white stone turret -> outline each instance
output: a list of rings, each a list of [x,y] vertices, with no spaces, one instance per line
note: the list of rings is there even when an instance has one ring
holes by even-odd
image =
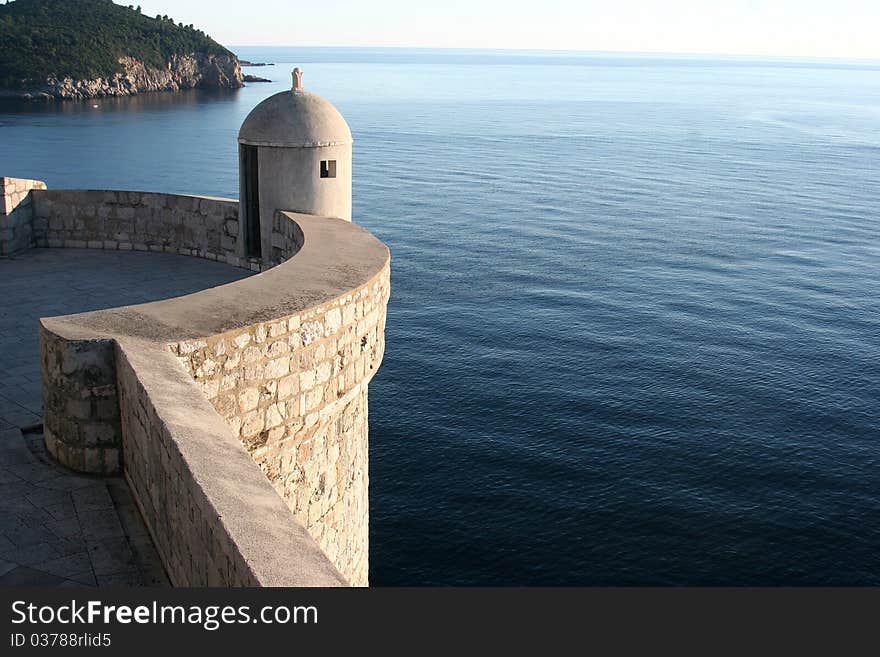
[[[351,221],[352,195],[352,136],[349,126],[336,108],[322,97],[303,91],[301,68],[293,71],[292,90],[273,95],[260,103],[246,118],[239,132],[241,224],[245,239],[241,240],[244,255],[257,256],[270,253],[272,224],[275,211],[282,210],[324,216],[336,217]]]

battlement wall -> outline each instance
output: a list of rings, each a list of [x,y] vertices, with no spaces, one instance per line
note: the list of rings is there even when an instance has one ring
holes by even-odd
[[[389,296],[390,262],[388,248],[360,227],[340,219],[277,212],[271,234],[272,253],[263,261],[239,257],[238,205],[234,200],[122,191],[32,189],[29,193],[32,242],[35,246],[163,251],[222,261],[264,273],[181,297],[151,303],[40,320],[40,332],[46,445],[57,460],[76,470],[97,474],[124,473],[173,583],[180,585],[366,585],[368,581],[368,469],[367,386],[383,357],[385,313]]]
[[[4,177],[0,177],[0,257],[12,256],[33,246],[32,201],[32,190],[46,190],[46,185],[41,181]]]

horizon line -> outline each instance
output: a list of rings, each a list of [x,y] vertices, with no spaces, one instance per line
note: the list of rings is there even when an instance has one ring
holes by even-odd
[[[250,44],[240,43],[225,46],[229,48],[245,47],[254,48],[288,48],[321,49],[381,50],[394,49],[398,50],[465,51],[559,54],[594,55],[666,56],[675,57],[738,58],[793,60],[827,60],[872,63],[880,63],[880,55],[872,57],[864,57],[833,55],[791,55],[769,54],[733,53],[695,51],[691,52],[681,51],[591,50],[536,48],[511,48],[452,46],[377,45],[303,45],[281,44]]]

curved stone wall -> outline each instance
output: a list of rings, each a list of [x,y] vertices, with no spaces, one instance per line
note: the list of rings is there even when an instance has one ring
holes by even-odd
[[[367,385],[379,366],[384,350],[385,309],[389,296],[387,266],[362,285],[326,303],[295,314],[207,338],[178,342],[172,349],[239,438],[284,500],[343,574],[353,585],[366,585],[368,572]],[[294,223],[292,214],[280,213],[281,220]]]
[[[294,241],[272,238],[282,246],[273,260],[265,262],[238,256],[238,201],[229,199],[144,192],[103,190],[49,190],[36,188],[31,194],[33,244],[38,247],[85,248],[166,252],[203,258],[257,271],[289,258],[299,248]],[[47,449],[62,463],[78,471],[96,474],[115,474],[121,470],[119,410],[115,380],[115,368],[112,343],[87,337],[76,341],[61,340],[41,324],[40,334],[43,386],[44,427]]]
[[[346,583],[366,586],[368,569],[367,385],[382,359],[390,270],[388,249],[360,227],[343,220],[278,212],[272,229],[272,253],[264,263],[238,257],[237,209],[232,201],[145,193],[66,190],[34,193],[34,242],[48,246],[145,249],[196,255],[265,271],[260,275],[182,297],[147,304],[40,320],[47,447],[62,462],[83,472],[106,473],[123,470],[173,582],[188,585],[320,585]]]
[[[112,340],[84,338],[62,337],[52,332],[41,322],[39,330],[43,400],[43,426],[45,443],[48,451],[61,463],[72,469],[93,474],[117,474],[121,468],[121,434],[114,344]]]
[[[168,252],[205,258],[259,271],[262,265],[259,261],[242,257],[238,237],[239,203],[233,199],[128,191],[83,190],[43,190],[33,192],[33,244],[38,247],[88,248]]]
[[[10,256],[30,248],[33,242],[32,210],[31,206],[33,190],[46,190],[45,182],[26,179],[20,179],[0,176],[0,257]]]
[[[125,476],[172,583],[177,586],[338,586],[348,584],[307,531],[290,512],[256,464],[165,345],[146,344],[138,340],[121,339],[116,342]]]

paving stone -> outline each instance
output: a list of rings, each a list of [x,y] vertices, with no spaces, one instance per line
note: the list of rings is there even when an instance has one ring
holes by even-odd
[[[0,587],[46,587],[59,586],[64,584],[66,579],[27,567],[19,566],[4,575],[0,579]]]
[[[33,503],[29,501],[25,495],[15,494],[19,486],[14,486],[8,492],[14,493],[7,497],[4,496],[7,492],[0,492],[0,519],[9,516],[23,516],[39,510]]]
[[[72,492],[71,495],[78,513],[82,513],[88,511],[102,509],[113,509],[114,504],[106,485],[102,484],[95,484],[97,485],[82,488]]]
[[[16,531],[4,531],[5,536],[17,547],[31,546],[36,544],[53,543],[58,537],[43,526],[28,526],[20,525]]]
[[[124,537],[125,533],[117,515],[113,508],[79,512],[78,517],[83,534],[87,540]]]
[[[37,414],[38,408],[33,410],[20,407],[15,409],[9,409],[3,412],[3,416],[4,420],[11,425],[17,427],[26,427],[37,423],[42,419]]]
[[[108,483],[108,488],[115,508],[126,535],[131,539],[136,538],[145,538],[152,547],[152,542],[145,524],[127,486],[123,480],[119,479]]]
[[[60,476],[53,479],[49,479],[39,482],[39,486],[43,488],[64,491],[72,491],[93,485],[93,481],[91,480],[76,476]]]
[[[76,580],[76,578],[86,572],[91,573],[91,562],[87,552],[83,551],[78,553],[46,561],[33,564],[31,568],[68,579]]]
[[[97,587],[130,587],[143,586],[144,582],[137,570],[131,570],[127,572],[108,575],[97,575]]]
[[[0,467],[0,485],[11,483],[16,483],[22,480],[18,476],[8,471],[4,468]]]
[[[134,563],[140,574],[144,586],[168,586],[167,575],[161,562],[157,555],[151,538],[147,534],[139,537],[129,537],[129,545],[132,551]]]
[[[67,556],[88,550],[88,545],[84,537],[78,537],[66,538],[60,537],[53,545],[59,557]]]
[[[45,527],[57,537],[67,540],[75,539],[80,540],[84,539],[83,531],[78,518],[74,515],[70,517],[62,519],[54,519],[45,522]]]
[[[97,586],[97,581],[95,576],[91,569],[90,569],[81,573],[74,574],[69,577],[69,579],[79,585],[84,586],[93,587]]]
[[[19,515],[11,513],[3,513],[0,517],[0,535],[7,536],[13,535],[26,529],[27,529],[27,526]],[[13,545],[18,545],[9,538]]]
[[[51,543],[45,542],[37,544],[31,544],[24,546],[15,546],[14,548],[0,551],[0,559],[13,562],[20,565],[28,566],[62,556],[56,548]]]
[[[53,469],[47,468],[43,465],[38,463],[31,463],[29,464],[16,464],[7,466],[7,470],[29,483],[47,485],[53,480],[63,476]]]
[[[71,494],[65,491],[43,488],[39,487],[32,490],[25,495],[28,501],[37,507],[47,510],[56,506],[71,502]]]
[[[35,463],[35,459],[22,440],[20,431],[17,427],[0,430],[0,464],[5,468],[12,465],[27,464]]]
[[[94,573],[99,576],[130,572],[138,568],[128,542],[124,537],[87,541],[89,555]]]
[[[86,584],[76,581],[69,580],[65,580],[61,583],[56,585],[55,588],[74,588],[74,589],[94,587],[94,584]]]
[[[66,501],[48,506],[44,510],[55,520],[64,520],[70,518],[74,518],[76,515],[75,508],[72,499],[67,499]]]
[[[26,527],[32,528],[45,526],[46,523],[52,519],[49,513],[31,503],[30,509],[18,511],[14,513],[22,522]]]

